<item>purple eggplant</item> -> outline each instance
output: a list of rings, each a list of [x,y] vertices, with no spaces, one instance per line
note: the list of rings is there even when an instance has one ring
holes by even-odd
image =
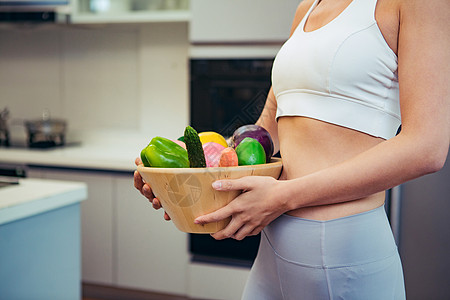
[[[236,148],[239,144],[244,138],[249,137],[256,139],[260,142],[264,149],[266,154],[266,161],[269,162],[273,154],[274,148],[273,141],[268,131],[262,127],[254,124],[249,124],[251,125],[246,125],[242,126],[235,130],[231,138],[231,143],[233,148]]]

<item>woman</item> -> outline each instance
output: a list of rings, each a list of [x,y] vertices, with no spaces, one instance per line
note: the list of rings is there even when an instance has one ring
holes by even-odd
[[[446,160],[450,138],[450,91],[449,87],[450,45],[449,0],[305,0],[298,6],[292,27],[290,39],[283,45],[274,62],[271,89],[264,109],[257,123],[269,131],[283,159],[283,170],[280,180],[264,177],[247,177],[236,180],[221,180],[212,184],[216,190],[239,190],[244,191],[227,206],[214,212],[197,218],[195,222],[201,224],[217,221],[232,216],[230,224],[224,229],[212,235],[216,239],[233,238],[239,240],[262,231],[260,248],[244,292],[243,299],[405,299],[401,262],[383,207],[385,190],[417,177],[440,170]],[[135,173],[135,186],[159,209],[161,203],[151,194],[151,188]],[[401,116],[401,132],[396,135]]]

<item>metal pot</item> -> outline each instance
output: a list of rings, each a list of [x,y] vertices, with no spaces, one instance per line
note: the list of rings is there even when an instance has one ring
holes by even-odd
[[[3,145],[8,146],[10,145],[9,134],[9,130],[7,125],[7,121],[9,116],[9,111],[7,107],[0,111],[0,146]]]
[[[42,147],[59,146],[64,144],[65,140],[65,136],[67,124],[66,120],[58,119],[51,119],[49,113],[46,109],[43,113],[42,119],[25,121],[25,125],[28,135],[28,142],[30,147]]]

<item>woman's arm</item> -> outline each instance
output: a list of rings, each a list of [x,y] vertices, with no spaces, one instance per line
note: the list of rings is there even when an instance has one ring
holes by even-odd
[[[233,216],[232,221],[229,226],[213,235],[217,239],[232,237],[239,239],[259,232],[264,227],[283,212],[303,207],[331,204],[358,199],[387,189],[407,181],[438,170],[443,166],[447,156],[450,140],[450,91],[448,79],[450,75],[450,25],[448,17],[450,12],[450,2],[446,0],[435,0],[431,2],[424,2],[420,0],[403,0],[400,10],[399,51],[399,76],[402,123],[402,130],[399,135],[376,146],[347,161],[303,177],[287,181],[278,181],[266,178],[248,177],[238,180],[220,181],[217,188],[223,190],[243,190],[244,192],[227,206],[215,212],[198,218],[197,222],[206,223]]]
[[[450,32],[450,2],[446,0],[436,0],[432,2],[425,2],[418,0],[403,0],[400,9],[400,18],[398,60],[398,68],[402,122],[402,129],[399,135],[384,142],[348,161],[293,182],[289,192],[290,196],[295,195],[295,184],[310,186],[301,196],[302,200],[294,206],[305,206],[326,204],[357,199],[392,187],[407,181],[438,170],[442,167],[446,159],[449,146],[450,134]],[[332,186],[326,188],[322,187],[320,181],[332,182]]]
[[[273,90],[271,86],[268,94],[264,108],[259,118],[256,123],[257,125],[261,126],[267,130],[271,136],[274,144],[274,153],[278,152],[280,148],[279,146],[278,131],[278,125],[275,118],[276,118],[277,105],[275,97],[273,93]]]

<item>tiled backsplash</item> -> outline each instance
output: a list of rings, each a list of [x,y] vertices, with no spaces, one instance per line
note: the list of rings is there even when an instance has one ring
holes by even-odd
[[[0,28],[0,109],[8,105],[10,112],[10,124],[16,127],[22,120],[39,118],[45,108],[49,109],[52,117],[68,119],[69,131],[102,130],[128,130],[140,132],[154,132],[171,137],[177,137],[188,123],[189,114],[188,87],[188,40],[186,23],[164,23],[160,24],[132,25],[62,26],[54,25]]]

